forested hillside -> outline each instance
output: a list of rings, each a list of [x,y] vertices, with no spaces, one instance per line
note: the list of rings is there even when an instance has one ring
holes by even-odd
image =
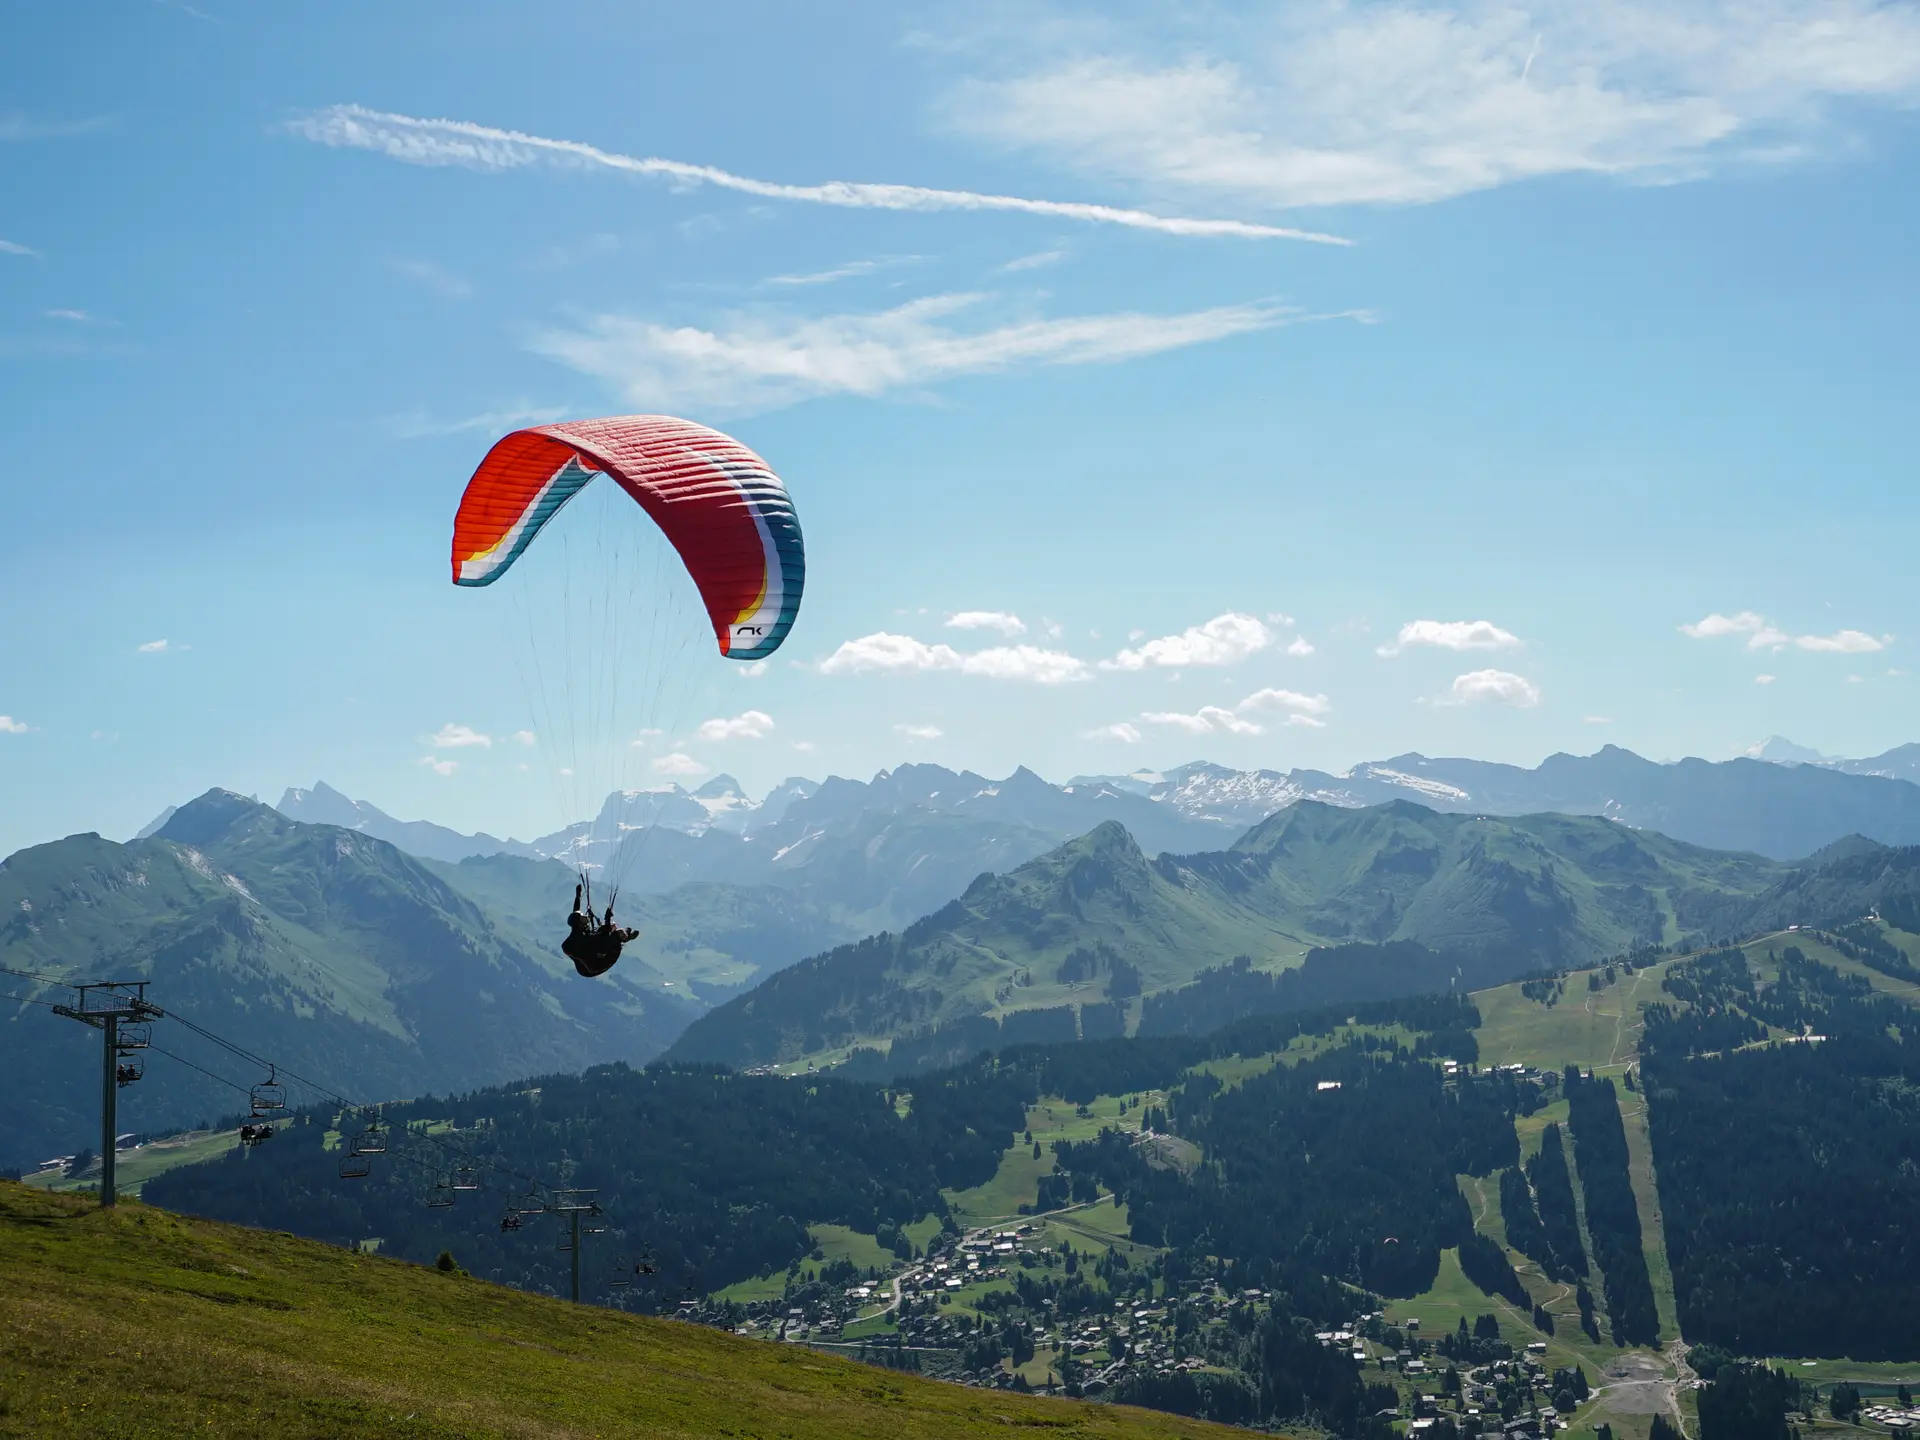
[[[1842,974],[1789,946],[1768,958],[1769,980],[1738,950],[1678,966],[1668,985],[1679,1005],[1650,1011],[1642,1052],[1666,1233],[1681,1321],[1689,1337],[1751,1356],[1847,1355],[1862,1360],[1920,1357],[1920,1323],[1909,1300],[1920,1288],[1920,1245],[1909,1219],[1920,1202],[1920,1022],[1911,1006],[1873,993],[1866,979]]]
[[[0,961],[12,970],[64,979],[149,980],[155,1002],[290,1066],[351,1080],[358,1092],[381,1097],[468,1086],[625,1055],[644,1060],[671,1038],[695,1007],[675,998],[639,963],[602,986],[582,986],[563,957],[502,930],[468,895],[387,843],[333,827],[300,825],[229,792],[214,791],[177,811],[153,837],[122,846],[88,834],[19,852],[0,865]],[[0,1164],[31,1163],[97,1135],[99,1041],[96,1033],[31,1005],[9,1005],[0,1024],[0,1083],[15,1100],[0,1116]],[[188,1067],[158,1058],[124,1098],[121,1119],[128,1130],[184,1128],[234,1109],[236,1094]],[[176,1025],[159,1043],[204,1066],[211,1054],[197,1037]],[[15,977],[7,988],[34,996],[33,982]]]

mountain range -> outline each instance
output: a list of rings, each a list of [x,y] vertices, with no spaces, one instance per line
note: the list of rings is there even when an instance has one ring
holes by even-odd
[[[57,989],[36,993],[27,975],[62,980],[146,980],[161,1007],[298,1071],[372,1097],[471,1088],[503,1077],[655,1055],[701,1007],[669,992],[642,963],[609,977],[613,985],[582,986],[552,945],[535,945],[499,923],[433,867],[383,841],[332,826],[304,825],[234,793],[214,790],[181,807],[151,837],[121,845],[89,833],[20,851],[0,863],[0,965],[11,971],[6,989],[44,1001],[63,998]],[[0,1116],[0,1164],[28,1163],[96,1132],[100,1042],[94,1031],[21,1003],[0,1024],[0,1085],[11,1101]],[[157,1056],[121,1111],[128,1130],[178,1129],[247,1107],[247,1088],[269,1077],[186,1028],[162,1021],[163,1045],[188,1065]]]
[[[422,821],[401,821],[324,785],[286,791],[277,808],[291,818],[359,830],[429,859],[449,860],[501,853],[607,867],[626,849],[662,850],[627,883],[662,890],[689,879],[724,879],[746,873],[774,882],[809,862],[793,850],[856,825],[867,815],[923,811],[1025,831],[1032,856],[1110,819],[1125,825],[1149,854],[1219,848],[1278,810],[1303,799],[1352,809],[1404,798],[1443,812],[1512,815],[1554,812],[1603,816],[1712,848],[1751,850],[1779,860],[1799,858],[1851,833],[1896,845],[1920,840],[1920,744],[1905,745],[1865,760],[1833,760],[1774,736],[1735,760],[1654,762],[1612,745],[1589,756],[1553,754],[1535,768],[1410,753],[1332,773],[1313,770],[1237,770],[1200,760],[1165,772],[1081,776],[1053,785],[1023,767],[1001,781],[923,763],[880,772],[871,780],[790,778],[756,802],[729,776],[720,774],[691,792],[676,785],[610,794],[596,816],[527,842],[458,832]],[[717,840],[703,852],[655,838],[655,831]]]
[[[983,1016],[1035,1039],[1116,1032],[1139,1024],[1135,999],[1189,984],[1204,970],[1241,955],[1256,970],[1283,971],[1301,964],[1315,947],[1411,941],[1469,967],[1477,984],[1675,941],[1784,880],[1792,868],[1750,853],[1712,851],[1602,818],[1546,814],[1511,819],[1443,813],[1403,800],[1358,810],[1303,799],[1265,820],[1224,851],[1150,858],[1119,824],[1109,823],[1003,876],[982,876],[958,901],[901,932],[845,946],[787,968],[693,1023],[668,1052],[669,1057],[749,1066],[835,1054]]]

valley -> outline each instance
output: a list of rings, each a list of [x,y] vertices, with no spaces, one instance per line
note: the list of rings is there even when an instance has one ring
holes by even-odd
[[[1641,1440],[1659,1414],[1696,1433],[1688,1354],[1794,1352],[1788,1332],[1732,1332],[1701,1285],[1723,1259],[1717,1181],[1674,1160],[1676,1123],[1703,1067],[1842,1053],[1846,1036],[1899,1026],[1920,989],[1920,938],[1878,917],[1907,917],[1916,853],[1851,839],[1797,865],[1697,848],[1600,818],[1455,816],[1398,801],[1364,810],[1300,801],[1220,851],[1152,857],[1111,822],[997,876],[903,930],[787,964],[731,1000],[725,981],[810,922],[801,890],[697,881],[628,902],[654,933],[624,971],[626,1022],[676,1004],[693,1017],[660,1066],[517,1067],[515,1082],[384,1104],[328,1102],[308,1089],[265,1146],[236,1146],[231,1122],[130,1150],[121,1169],[146,1202],[424,1263],[449,1250],[467,1272],[523,1291],[561,1293],[563,1266],[505,1221],[562,1181],[595,1197],[581,1297],[964,1385],[1133,1403],[1211,1420],[1384,1436],[1379,1411],[1462,1426],[1549,1415],[1571,1436]],[[223,905],[255,927],[222,974],[263,974],[291,1016],[322,1004],[398,1039],[419,1033],[400,997],[430,954],[345,950],[409,914],[533,977],[560,974],[540,946],[541,905],[571,873],[554,860],[512,855],[421,861],[357,832],[304,824],[218,793],[179,810],[134,848],[91,840],[77,872],[54,846],[0,870],[30,903],[14,957],[49,966],[48,933],[159,935]],[[1795,1372],[1890,1394],[1915,1343],[1882,1325]],[[127,951],[170,989],[202,974],[151,939]],[[365,1178],[346,1180],[350,1141],[371,1122],[394,1135]],[[1861,1055],[1867,1082],[1898,1100],[1898,1051]],[[1565,1215],[1559,1260],[1513,1225]],[[84,1193],[96,1169],[34,1173],[40,1192]],[[1743,1309],[1798,1304],[1789,1266]],[[1904,1180],[1868,1165],[1853,1183],[1897,1194]],[[338,1074],[333,1057],[306,1054],[289,1072]],[[648,956],[674,953],[685,1000]],[[1555,1211],[1543,1148],[1565,1176]],[[187,1015],[209,1015],[204,979]],[[233,1056],[196,1051],[230,1077]]]

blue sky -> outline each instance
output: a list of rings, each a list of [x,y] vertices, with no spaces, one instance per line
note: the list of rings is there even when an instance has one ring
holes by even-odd
[[[117,836],[215,783],[264,796],[320,778],[398,814],[522,836],[550,828],[603,785],[733,773],[755,791],[789,774],[863,774],[910,759],[1059,778],[1190,760],[1335,769],[1412,749],[1522,762],[1615,742],[1656,757],[1725,756],[1774,731],[1832,753],[1871,754],[1916,735],[1915,439],[1920,13],[1913,4],[1192,7],[356,4],[286,7],[141,2],[13,8],[0,47],[0,414],[8,520],[0,541],[0,852],[86,828]],[[513,595],[447,584],[446,535],[461,485],[496,435],[538,419],[663,410],[727,427],[786,477],[806,526],[812,575],[798,627],[765,672],[599,630],[578,592],[597,582],[697,631],[683,595],[593,567],[595,535],[624,517],[588,506]],[[530,660],[579,679],[570,726],[526,679]],[[594,669],[612,655],[626,688],[616,697]]]

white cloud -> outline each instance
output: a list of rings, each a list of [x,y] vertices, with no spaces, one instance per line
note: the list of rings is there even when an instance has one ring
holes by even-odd
[[[514,742],[523,746],[531,747],[537,744],[537,735],[533,731],[524,729],[513,732],[511,738]]]
[[[1115,740],[1127,744],[1138,744],[1143,738],[1142,733],[1132,724],[1125,722],[1119,722],[1081,732],[1081,738],[1091,740]]]
[[[655,772],[665,775],[680,776],[693,776],[705,773],[708,767],[693,757],[683,752],[677,751],[656,758],[651,765]]]
[[[800,274],[787,274],[771,276],[760,284],[771,287],[807,287],[835,282],[918,261],[922,257],[907,255],[903,256],[886,256],[852,262],[824,271]]]
[[[1730,615],[1714,612],[1697,622],[1680,625],[1681,632],[1695,639],[1712,639],[1735,635],[1746,635],[1748,650],[1779,649],[1790,643],[1791,637],[1756,612],[1743,611]]]
[[[1759,674],[1754,677],[1754,683],[1758,685],[1770,685],[1776,682],[1777,676],[1770,674]]]
[[[950,628],[971,630],[976,629],[992,629],[1007,637],[1017,636],[1026,633],[1028,627],[1018,616],[1008,612],[982,611],[963,611],[951,615],[945,623]]]
[[[427,740],[435,749],[479,747],[484,748],[491,747],[493,741],[491,736],[481,733],[466,725],[449,722]]]
[[[101,323],[90,313],[84,310],[72,308],[55,308],[43,312],[46,318],[77,324],[88,325]]]
[[[956,88],[943,107],[949,122],[967,132],[1160,193],[1179,190],[1276,206],[1428,202],[1548,175],[1591,174],[1658,180],[1693,179],[1725,163],[1776,163],[1845,147],[1844,120],[1865,101],[1903,107],[1920,97],[1920,11],[1910,4],[1852,0],[1631,0],[1618,3],[1387,0],[1383,3],[1141,8],[1137,25],[1106,11],[1021,15],[1018,32],[979,37],[994,70]]]
[[[1273,302],[1256,302],[1164,316],[1127,312],[1060,318],[973,319],[990,297],[979,294],[946,294],[920,298],[881,312],[797,317],[781,309],[734,312],[712,330],[608,314],[590,317],[576,328],[542,330],[531,341],[534,351],[609,384],[635,406],[740,414],[842,393],[872,396],[961,376],[993,373],[1034,365],[1072,365],[1119,362],[1312,319]]]
[[[736,673],[745,678],[758,678],[768,673],[770,667],[767,661],[763,659],[744,663],[738,666]]]
[[[447,436],[471,432],[478,432],[491,435],[556,420],[567,414],[571,407],[521,403],[478,413],[457,420],[439,421],[418,410],[390,418],[386,423],[396,438],[411,439]]]
[[[654,727],[647,727],[640,730],[630,744],[630,748],[645,748],[654,739],[664,733],[661,729]]]
[[[1590,725],[1609,725],[1613,723],[1611,717],[1599,715],[1588,715],[1583,718],[1583,723]]]
[[[1004,263],[999,268],[1002,272],[1014,273],[1048,267],[1065,259],[1068,252],[1062,248],[1057,248],[1024,255]]]
[[[1422,619],[1406,623],[1400,629],[1394,642],[1377,648],[1378,655],[1393,657],[1410,647],[1429,646],[1457,652],[1472,650],[1495,650],[1521,647],[1523,643],[1516,635],[1486,620],[1466,621],[1443,621]]]
[[[1264,688],[1241,700],[1235,709],[1242,713],[1270,710],[1284,712],[1288,726],[1324,727],[1324,717],[1332,708],[1326,694],[1309,695],[1284,689]]]
[[[732,718],[712,718],[701,723],[697,731],[699,738],[706,741],[718,742],[736,739],[764,739],[775,727],[772,717],[762,711],[750,709]]]
[[[1542,693],[1533,682],[1519,675],[1494,669],[1484,669],[1456,676],[1446,697],[1439,703],[1459,705],[1487,702],[1498,703],[1517,708],[1530,708],[1539,705]]]
[[[1794,642],[1799,647],[1808,651],[1851,654],[1876,652],[1885,648],[1886,641],[1857,630],[1846,629],[1829,636],[1805,635],[1797,637]]]
[[[942,738],[944,733],[940,726],[928,724],[921,725],[902,723],[894,725],[894,729],[906,738],[913,740],[931,741]]]
[[[961,656],[962,673],[996,679],[1022,681],[1050,685],[1067,683],[1091,678],[1087,663],[1070,654],[1032,645],[996,647]]]
[[[26,734],[31,727],[9,715],[0,714],[0,734]]]
[[[809,741],[797,741],[792,743],[792,747],[795,751],[803,753],[810,753],[817,749],[815,742]]]
[[[26,257],[39,257],[41,252],[28,246],[0,238],[0,254],[8,254]]]
[[[947,671],[995,679],[1028,681],[1041,684],[1059,684],[1089,678],[1087,663],[1069,654],[1030,645],[1003,646],[965,654],[943,643],[931,645],[914,638],[882,631],[846,642],[818,665],[821,673],[828,675]]]
[[[545,138],[462,121],[420,118],[371,110],[355,105],[336,105],[290,121],[289,132],[329,146],[369,150],[406,163],[496,171],[544,165],[578,169],[603,169],[664,179],[681,188],[706,185],[763,198],[859,209],[903,211],[1009,211],[1062,219],[1112,224],[1178,235],[1298,239],[1345,244],[1336,237],[1284,227],[1226,219],[1188,219],[1102,205],[1042,200],[907,185],[833,181],[811,185],[785,184],[746,177],[709,166],[654,157],[630,157],[578,142]]]
[[[1243,735],[1258,735],[1264,733],[1260,724],[1242,718],[1233,711],[1220,706],[1203,706],[1196,712],[1191,714],[1176,712],[1145,712],[1140,718],[1150,724],[1175,727],[1194,734],[1219,732]]]
[[[417,763],[432,770],[436,774],[444,777],[453,775],[458,770],[458,762],[451,759],[445,759],[431,755],[421,756]]]
[[[1270,687],[1251,693],[1231,709],[1218,706],[1202,706],[1195,713],[1167,712],[1146,712],[1140,718],[1150,724],[1175,727],[1194,734],[1220,733],[1242,735],[1259,735],[1265,733],[1262,725],[1245,717],[1258,712],[1280,712],[1285,726],[1323,728],[1332,704],[1324,694],[1311,695]]]
[[[1295,657],[1304,657],[1313,655],[1316,647],[1302,636],[1296,636],[1286,647],[1286,654]]]
[[[1756,612],[1748,610],[1729,615],[1714,611],[1697,622],[1680,625],[1681,633],[1697,639],[1712,639],[1741,635],[1747,636],[1746,648],[1751,651],[1766,649],[1778,651],[1791,645],[1812,652],[1855,654],[1882,650],[1892,637],[1876,637],[1856,629],[1843,629],[1829,636],[1813,635],[1793,636]]]
[[[1121,651],[1110,661],[1101,661],[1101,669],[1135,671],[1150,667],[1220,666],[1236,663],[1269,646],[1274,638],[1267,625],[1255,616],[1231,611],[1175,635],[1151,640],[1135,649]]]
[[[191,647],[173,643],[167,639],[164,638],[139,644],[136,648],[136,653],[147,654],[173,653],[186,650]]]

